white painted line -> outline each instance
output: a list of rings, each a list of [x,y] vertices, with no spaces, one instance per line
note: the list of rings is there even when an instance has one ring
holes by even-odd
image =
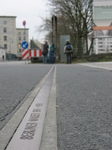
[[[90,64],[80,64],[78,65],[86,66],[94,68],[98,68],[108,70],[112,70],[112,68],[108,67],[99,66]]]

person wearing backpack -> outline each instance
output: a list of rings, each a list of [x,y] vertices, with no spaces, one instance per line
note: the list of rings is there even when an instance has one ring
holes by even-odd
[[[67,62],[67,64],[71,63],[70,64],[72,63],[72,58],[71,57],[73,52],[73,48],[69,41],[70,40],[67,40],[64,48],[64,54],[66,54]]]
[[[46,64],[47,64],[47,58],[49,45],[48,44],[46,40],[44,46],[43,44],[43,49],[42,53],[43,57],[43,63]]]
[[[50,47],[49,56],[49,63],[52,64],[53,64],[55,55],[56,47],[53,43]]]

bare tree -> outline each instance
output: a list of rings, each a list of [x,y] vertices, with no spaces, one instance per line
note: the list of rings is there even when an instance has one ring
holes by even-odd
[[[48,0],[48,5],[50,5],[52,9],[51,12],[51,16],[56,15],[58,19],[58,22],[57,26],[58,30],[57,35],[57,45],[59,45],[59,38],[61,34],[69,34],[71,38],[71,41],[74,47],[74,51],[76,52],[78,56],[82,56],[85,48],[88,55],[90,51],[90,48],[88,51],[88,32],[89,34],[92,30],[91,22],[92,16],[91,10],[92,8],[92,0]],[[51,18],[49,19],[43,19],[44,23],[40,28],[39,31],[48,31],[48,34],[45,36],[50,40],[51,40],[52,34],[52,25]]]
[[[58,16],[58,15],[64,17],[64,21],[65,19],[66,21],[65,25],[62,18],[63,28],[67,30],[64,32],[68,31],[72,38],[71,39],[75,46],[75,50],[76,50],[78,55],[82,55],[83,53],[83,47],[84,42],[86,45],[86,49],[88,53],[88,47],[87,36],[90,31],[91,33],[92,28],[91,27],[91,20],[92,16],[91,12],[92,4],[92,0],[49,0],[50,3],[53,7],[54,12],[53,13]],[[60,25],[59,21],[58,19],[58,25],[59,23]],[[58,29],[59,31],[59,28]],[[61,35],[61,32],[60,33]]]

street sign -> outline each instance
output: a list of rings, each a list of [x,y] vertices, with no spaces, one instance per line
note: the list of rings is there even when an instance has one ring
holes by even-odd
[[[26,25],[26,21],[24,19],[23,24],[24,27]]]
[[[23,49],[27,49],[28,48],[28,44],[25,40],[24,43],[23,41],[21,45]]]

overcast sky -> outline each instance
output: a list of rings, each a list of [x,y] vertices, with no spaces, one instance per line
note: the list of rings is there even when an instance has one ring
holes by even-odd
[[[22,24],[25,19],[26,23],[26,28],[29,28],[29,38],[30,40],[33,36],[35,40],[36,39],[37,39],[41,41],[41,42],[44,41],[44,34],[40,34],[36,33],[36,27],[37,27],[43,23],[41,17],[45,17],[43,18],[49,17],[49,9],[46,4],[46,1],[48,0],[0,0],[0,16],[14,16],[18,17],[16,19],[16,27],[19,28],[24,28],[23,24]]]

